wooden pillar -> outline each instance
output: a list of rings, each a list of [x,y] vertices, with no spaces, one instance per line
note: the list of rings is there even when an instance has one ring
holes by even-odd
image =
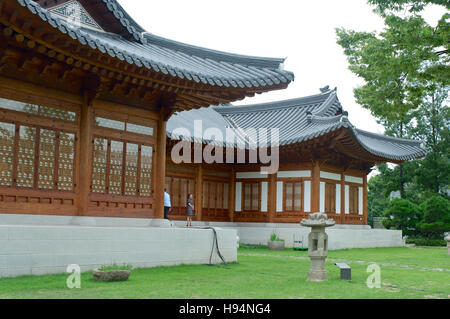
[[[363,207],[364,221],[364,225],[367,225],[368,223],[368,200],[367,195],[368,197],[367,182],[367,175],[364,175],[363,180]]]
[[[235,205],[236,187],[236,173],[235,168],[232,168],[231,173],[230,183],[229,194],[229,206],[228,204],[229,210],[229,218],[230,222],[234,222]]]
[[[345,216],[346,218],[345,211],[345,175],[343,172],[341,175],[341,222],[339,223],[344,224],[345,224]]]
[[[272,223],[273,223],[276,215],[277,190],[277,173],[273,174],[268,175],[268,217],[267,222]]]
[[[166,159],[166,126],[167,122],[164,116],[164,108],[161,109],[160,117],[157,128],[156,162],[155,181],[154,200],[154,219],[164,219],[164,193],[165,181]]]
[[[198,164],[196,167],[195,188],[195,218],[197,221],[201,221],[202,219],[203,193],[203,168],[202,164]]]
[[[78,168],[78,188],[77,197],[78,215],[85,216],[88,214],[89,200],[89,195],[91,191],[92,179],[93,151],[93,137],[94,115],[93,107],[90,104],[88,94],[85,94],[83,104],[81,108],[80,119],[80,142],[78,158],[79,167]]]
[[[315,161],[313,165],[312,173],[311,194],[311,211],[312,213],[316,213],[320,211],[320,167],[319,162]]]

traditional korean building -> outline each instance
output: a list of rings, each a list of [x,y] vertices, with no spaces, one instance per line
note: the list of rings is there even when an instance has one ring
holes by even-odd
[[[168,123],[169,151],[181,141],[190,141],[194,144],[219,145],[225,150],[246,149],[247,164],[227,164],[224,156],[223,164],[176,164],[168,162],[166,174],[166,187],[171,195],[174,208],[170,218],[180,219],[185,217],[185,199],[188,192],[196,195],[197,219],[205,221],[282,223],[298,223],[312,212],[324,212],[339,224],[367,225],[367,176],[375,164],[388,162],[398,163],[424,156],[426,151],[418,141],[399,139],[369,132],[356,128],[349,120],[338,98],[336,89],[330,91],[329,87],[321,89],[321,94],[295,99],[247,106],[220,106],[182,112],[172,116]],[[279,128],[279,171],[273,174],[262,174],[260,168],[266,164],[259,162],[249,165],[251,147],[245,141],[262,139],[260,135],[247,129],[255,129],[258,133],[261,128]],[[213,142],[209,137],[195,138],[194,123],[201,120],[205,131],[211,128],[220,128]],[[237,137],[232,144],[225,138],[227,128],[232,129]],[[183,135],[176,132],[182,127],[190,134]],[[253,135],[246,136],[246,131]]]
[[[285,89],[294,78],[293,73],[283,70],[283,59],[251,57],[205,49],[166,39],[147,32],[134,21],[115,0],[0,0],[0,214],[28,214],[85,216],[163,218],[163,193],[166,165],[166,124],[171,115],[178,112],[232,102],[273,90]]]
[[[387,162],[400,163],[426,154],[419,142],[396,139],[356,129],[349,121],[337,97],[336,90],[323,89],[318,95],[291,100],[247,106],[234,106],[229,103],[269,91],[285,89],[294,78],[291,72],[283,70],[284,59],[251,57],[205,49],[159,37],[147,32],[134,21],[115,0],[0,0],[0,214],[22,214],[143,218],[162,219],[164,186],[172,196],[172,219],[185,219],[186,194],[194,193],[197,221],[297,223],[311,212],[323,211],[340,224],[367,224],[367,175],[375,164]],[[214,128],[226,134],[227,128],[236,132],[237,140],[219,150],[236,154],[243,149],[247,159],[256,149],[248,141],[261,138],[248,133],[247,129],[278,128],[279,172],[263,176],[259,170],[265,164],[258,160],[241,163],[174,163],[170,153],[179,141],[188,141],[202,149],[216,145],[213,139],[195,139],[194,122],[200,120],[205,128]],[[194,138],[176,134],[176,128],[186,128]]]

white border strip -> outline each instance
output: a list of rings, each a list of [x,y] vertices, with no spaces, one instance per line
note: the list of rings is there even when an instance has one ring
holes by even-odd
[[[280,178],[302,178],[311,177],[311,171],[309,170],[304,170],[302,171],[280,171],[277,173],[277,177]]]

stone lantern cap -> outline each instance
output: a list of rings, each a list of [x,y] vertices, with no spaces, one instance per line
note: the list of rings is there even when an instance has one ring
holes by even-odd
[[[309,215],[307,219],[303,219],[301,222],[302,227],[303,226],[310,227],[327,227],[334,226],[336,222],[332,219],[328,219],[327,215],[324,213],[314,213]]]
[[[445,236],[445,240],[448,242],[450,242],[450,236],[449,234],[446,238]]]

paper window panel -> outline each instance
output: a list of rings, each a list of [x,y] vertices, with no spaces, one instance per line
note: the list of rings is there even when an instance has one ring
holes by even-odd
[[[354,186],[350,186],[349,195],[349,202],[350,214],[358,214],[358,200],[359,192],[358,187]]]
[[[34,170],[35,152],[36,132],[36,128],[24,126],[20,126],[19,139],[18,163],[17,168],[17,186],[27,188],[33,188],[34,184]]]
[[[294,183],[294,192],[293,196],[294,200],[294,207],[293,207],[295,212],[299,212],[302,211],[302,184],[300,183]]]
[[[132,144],[128,143],[126,146],[126,152],[125,175],[125,195],[137,195],[137,185],[138,163],[138,156],[139,146],[136,144]]]
[[[171,201],[172,207],[180,207],[180,179],[178,178],[174,178],[172,182],[172,188]]]
[[[106,193],[106,178],[107,162],[108,140],[101,138],[94,138],[94,147],[93,166],[92,187],[92,191],[96,193]]]
[[[207,182],[203,182],[202,206],[204,208],[208,208],[208,188],[209,184]]]
[[[215,209],[216,207],[216,201],[217,195],[216,191],[217,191],[216,187],[216,183],[209,183],[209,189],[210,187],[209,194],[209,208],[211,209]]]
[[[55,189],[54,171],[55,173],[55,159],[56,137],[56,132],[52,130],[41,129],[40,132],[39,155],[39,168],[38,189]]]
[[[291,183],[286,183],[285,188],[285,211],[287,211],[289,212],[293,210],[293,184]]]
[[[259,185],[258,183],[254,183],[253,185],[252,183],[252,210],[255,211],[259,210]]]
[[[39,107],[40,106],[31,104],[0,98],[0,108],[31,114],[37,115],[39,111]]]
[[[140,179],[140,195],[143,196],[147,196],[147,197],[152,195],[152,164],[153,148],[149,146],[141,146],[141,156]]]
[[[39,115],[46,117],[58,119],[73,122],[77,121],[76,120],[76,113],[74,112],[69,111],[61,109],[53,108],[44,106],[40,106],[39,113]]]
[[[61,132],[59,138],[59,149],[58,172],[58,190],[65,191],[72,191],[74,184],[73,178],[74,172],[75,143],[75,134]]]
[[[133,124],[131,123],[127,123],[127,132],[135,133],[144,135],[153,136],[153,129],[154,128],[145,126]]]
[[[248,183],[244,185],[244,210],[246,211],[250,211],[252,207],[251,205],[252,193],[251,194],[252,189],[252,185]]]
[[[224,185],[223,195],[224,199],[223,206],[224,209],[228,209],[229,208],[228,204],[229,206],[228,200],[229,202],[229,185],[230,184],[226,183]]]
[[[100,117],[96,117],[95,119],[96,123],[97,126],[102,127],[124,131],[125,129],[125,122],[108,119]]]
[[[216,194],[217,192],[216,208],[219,209],[223,209],[223,184],[221,183],[217,183],[219,184],[216,184],[217,189]]]
[[[109,193],[116,195],[122,195],[122,181],[123,159],[123,142],[111,141],[110,146],[110,160],[109,183]]]
[[[12,179],[13,169],[14,148],[15,132],[15,125],[13,124],[0,122],[0,186],[12,186],[13,178]]]

